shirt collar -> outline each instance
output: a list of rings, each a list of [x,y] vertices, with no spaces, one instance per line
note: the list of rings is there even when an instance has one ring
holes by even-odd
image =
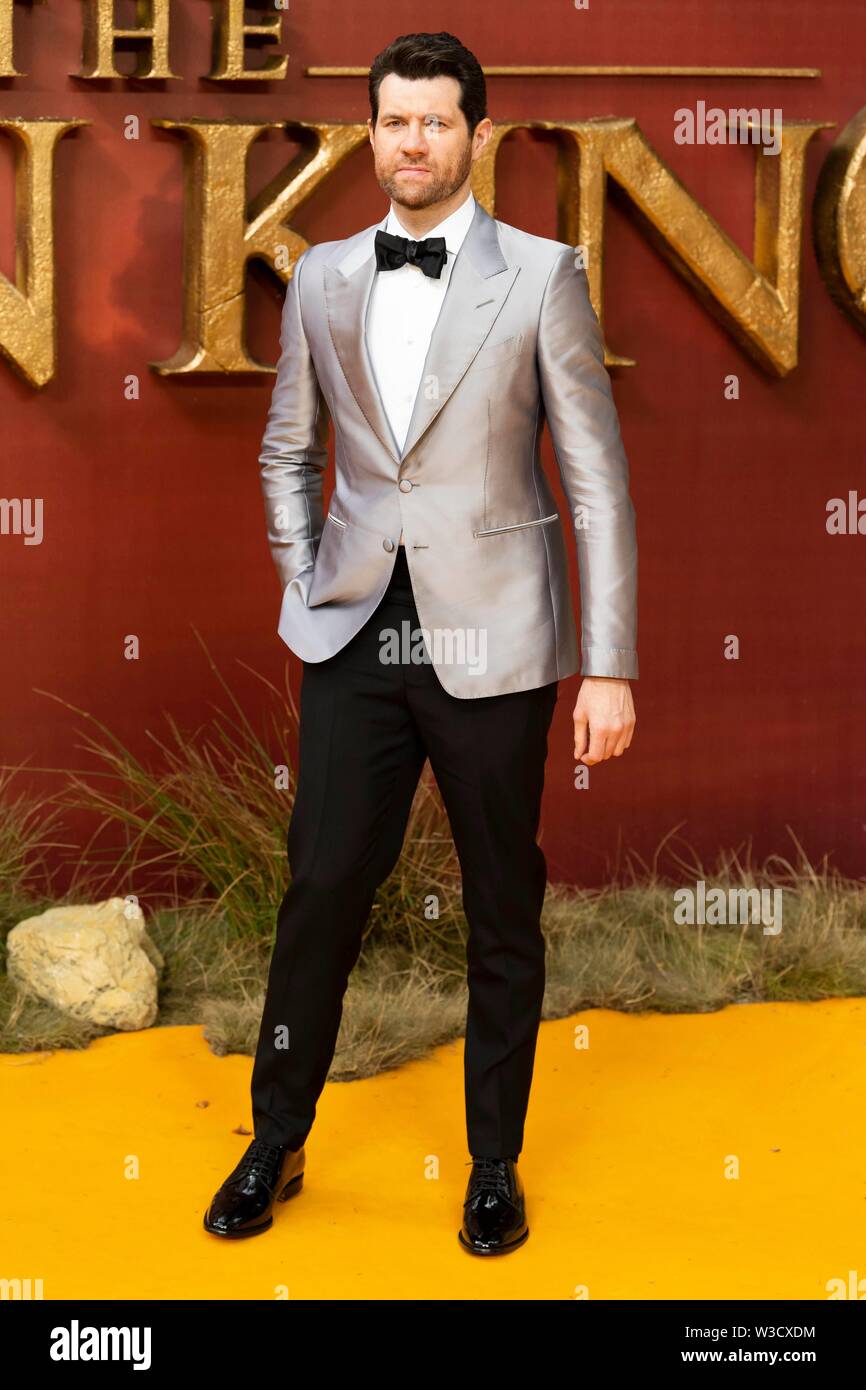
[[[474,216],[476,205],[476,201],[471,191],[463,204],[441,222],[424,234],[424,239],[441,236],[445,238],[447,251],[452,258],[460,249]],[[417,240],[401,224],[397,213],[392,205],[389,211],[385,230],[392,234],[406,237],[411,240]]]

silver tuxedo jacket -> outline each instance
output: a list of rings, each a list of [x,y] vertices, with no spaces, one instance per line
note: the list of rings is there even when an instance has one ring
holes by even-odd
[[[269,542],[283,588],[278,630],[285,643],[305,662],[321,662],[342,648],[376,609],[390,578],[402,529],[425,650],[445,691],[466,699],[532,688],[575,674],[637,678],[636,631],[637,545],[626,458],[585,271],[575,268],[574,248],[494,221],[479,205],[455,262],[434,331],[404,448],[395,444],[365,344],[366,313],[375,276],[374,225],[345,240],[312,246],[299,259],[287,288],[282,316],[281,353],[259,460]],[[578,547],[582,633],[580,662],[561,521],[540,461],[540,439],[547,421]],[[327,516],[323,515],[322,488],[329,420],[334,424],[336,480]]]

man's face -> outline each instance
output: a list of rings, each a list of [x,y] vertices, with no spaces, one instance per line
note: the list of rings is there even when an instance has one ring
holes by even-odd
[[[374,153],[376,177],[383,190],[397,206],[421,209],[443,201],[460,188],[468,177],[473,159],[488,142],[493,124],[485,117],[471,138],[466,121],[459,105],[460,83],[451,76],[412,80],[389,73],[380,84],[378,114],[375,128],[368,119],[370,138]]]

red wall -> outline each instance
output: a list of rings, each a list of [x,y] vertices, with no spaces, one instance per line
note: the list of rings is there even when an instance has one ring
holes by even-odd
[[[209,85],[210,7],[175,3],[171,61],[184,80],[156,86],[78,82],[81,7],[49,0],[42,6],[15,6],[17,66],[29,76],[0,84],[2,116],[85,118],[93,123],[59,143],[56,173],[58,363],[54,380],[38,393],[1,365],[2,496],[44,498],[46,538],[40,547],[1,535],[2,763],[82,767],[73,715],[35,690],[49,690],[90,711],[140,751],[166,709],[183,725],[200,725],[217,691],[191,631],[196,625],[222,670],[251,704],[260,698],[236,658],[279,682],[287,653],[275,633],[280,593],[266,543],[256,460],[274,378],[181,380],[153,375],[146,364],[171,357],[181,336],[183,167],[181,140],[149,125],[157,117],[364,120],[364,81],[304,78],[306,64],[365,64],[394,34],[425,26],[454,30],[487,63],[761,64],[821,67],[819,80],[653,79],[490,79],[493,119],[558,119],[633,114],[653,146],[747,254],[751,252],[753,150],[674,144],[673,111],[686,104],[782,106],[786,118],[846,122],[865,102],[866,9],[854,0],[593,0],[587,13],[564,0],[441,2],[432,13],[398,0],[295,0],[284,22],[290,76],[266,90]],[[751,362],[644,240],[619,206],[609,206],[605,306],[608,343],[639,365],[616,372],[614,387],[631,464],[640,543],[638,728],[629,754],[592,771],[590,792],[574,791],[570,719],[579,679],[562,682],[548,769],[543,841],[554,877],[596,883],[629,847],[648,858],[672,826],[704,857],[751,840],[756,855],[793,852],[789,826],[814,860],[826,852],[845,871],[863,872],[865,538],[825,534],[826,499],[864,486],[862,406],[866,342],[826,294],[811,242],[811,205],[820,165],[836,131],[822,131],[809,146],[799,367],[784,380],[771,379]],[[535,232],[556,236],[554,170],[551,149],[518,135],[500,157],[498,216]],[[343,237],[383,216],[386,206],[364,149],[299,212],[295,225],[310,241]],[[264,265],[249,274],[248,341],[252,356],[275,363],[283,285]],[[0,140],[0,271],[11,279],[15,266],[12,144]],[[292,147],[275,131],[252,154],[249,187],[254,193],[286,159]],[[122,139],[122,120],[132,112],[142,119],[140,142]],[[123,400],[126,374],[141,375],[142,400]],[[727,633],[740,634],[741,660],[722,660]],[[123,636],[141,638],[141,660],[123,660]],[[740,402],[723,399],[723,378],[740,375]]]

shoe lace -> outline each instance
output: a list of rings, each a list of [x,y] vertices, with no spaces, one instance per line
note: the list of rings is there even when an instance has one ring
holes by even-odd
[[[512,1197],[510,1180],[507,1162],[501,1160],[481,1158],[473,1160],[473,1167],[466,1202],[472,1200],[483,1192],[494,1192],[508,1200]]]
[[[273,1145],[261,1140],[252,1142],[243,1156],[236,1171],[238,1177],[254,1176],[262,1179],[273,1178],[282,1151],[280,1146]]]

